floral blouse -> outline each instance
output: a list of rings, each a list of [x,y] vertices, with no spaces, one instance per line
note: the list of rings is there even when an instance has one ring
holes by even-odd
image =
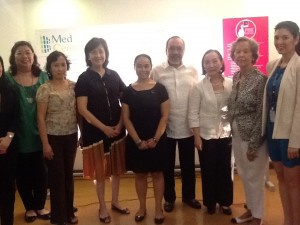
[[[56,91],[53,86],[49,81],[42,85],[40,87],[37,92],[37,102],[41,102],[48,103],[46,119],[47,133],[50,135],[66,135],[76,133],[78,129],[77,127],[76,106],[75,92],[74,91],[75,83],[69,80],[68,79],[69,84],[69,88],[65,90],[61,91]]]
[[[240,74],[238,71],[233,78],[233,86],[231,94],[229,101],[229,116],[232,124],[233,120],[235,120],[237,124],[237,127],[243,141],[249,142],[249,149],[255,151],[262,143],[264,139],[261,135],[262,117],[263,100],[264,88],[266,83],[267,77],[255,68],[248,73],[243,81],[240,78]]]

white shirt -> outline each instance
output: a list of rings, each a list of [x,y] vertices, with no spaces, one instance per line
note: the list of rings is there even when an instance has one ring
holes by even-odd
[[[193,87],[198,81],[198,75],[196,70],[194,67],[182,65],[177,68],[172,67],[166,62],[156,67],[152,70],[151,74],[154,80],[162,84],[166,87],[169,96],[170,102],[170,110],[168,122],[166,132],[168,137],[178,139],[189,137],[193,135],[193,134],[188,124],[188,102],[189,94]]]
[[[231,132],[229,119],[228,116],[228,101],[232,88],[232,80],[225,77],[223,82],[224,90],[222,94],[222,98],[218,98],[215,93],[213,89],[212,85],[208,76],[207,76],[202,80],[195,86],[191,92],[189,102],[189,110],[188,114],[189,124],[190,128],[200,127],[200,136],[206,140],[215,139],[229,137]]]

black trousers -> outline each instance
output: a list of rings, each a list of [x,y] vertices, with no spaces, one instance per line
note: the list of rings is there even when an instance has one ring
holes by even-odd
[[[230,206],[233,201],[233,179],[232,181],[231,145],[232,141],[231,138],[223,138],[221,139],[214,139],[206,140],[202,139],[203,145],[202,151],[199,151],[199,156],[201,168],[202,184],[203,202],[205,206],[210,207],[214,206],[218,203],[223,206]]]
[[[15,194],[16,188],[15,188],[16,166],[16,161],[17,157],[15,149],[9,148],[8,147],[7,153],[2,155],[0,155],[0,209],[1,225],[13,225],[14,221],[14,210]]]
[[[69,135],[64,135],[60,136],[48,135],[48,139],[54,153],[54,156],[52,160],[47,160],[49,181],[50,192],[51,214],[51,223],[60,223],[67,222],[67,220],[74,216],[73,209],[74,191],[73,168],[76,154],[77,144],[77,133]]]
[[[174,171],[175,167],[176,151],[176,146],[178,142],[179,158],[180,166],[181,170],[182,188],[182,198],[189,200],[195,198],[195,186],[196,182],[195,173],[195,157],[194,136],[186,138],[180,139],[167,138],[167,145],[166,152],[167,150],[166,156],[167,155],[166,167],[164,171],[165,186],[165,190],[164,195],[165,201],[171,202],[175,202],[176,198],[175,185]]]
[[[42,150],[37,152],[27,153],[18,153],[17,172],[17,188],[23,203],[26,210],[39,210],[43,209],[45,204],[47,193],[47,173],[46,166]]]

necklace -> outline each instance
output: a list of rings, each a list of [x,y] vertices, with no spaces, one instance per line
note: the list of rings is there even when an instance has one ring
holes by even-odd
[[[21,80],[20,77],[18,77],[17,82],[21,87],[21,92],[23,92],[23,96],[25,96],[25,100],[26,98],[27,103],[31,104],[35,102],[35,96],[36,92],[33,82],[34,84],[34,79],[32,75],[31,78],[31,85],[29,86],[25,86],[22,84],[26,82],[22,82],[22,78]]]

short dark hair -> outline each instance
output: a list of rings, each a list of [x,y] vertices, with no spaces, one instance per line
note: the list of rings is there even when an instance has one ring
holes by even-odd
[[[45,68],[48,75],[49,79],[52,79],[53,77],[51,71],[51,64],[56,61],[57,61],[58,57],[62,56],[65,60],[67,65],[67,70],[71,69],[70,68],[71,61],[70,63],[70,61],[64,53],[59,51],[53,51],[53,52],[49,54],[46,60],[46,64]]]
[[[207,71],[204,68],[204,57],[208,54],[213,52],[217,54],[219,59],[223,62],[223,66],[221,67],[221,71],[219,72],[223,73],[225,70],[224,60],[221,54],[218,50],[211,49],[207,51],[206,51],[203,56],[202,59],[202,74],[205,75],[206,75]]]
[[[90,40],[89,40],[85,46],[84,50],[85,54],[85,57],[86,65],[90,67],[92,65],[89,59],[89,53],[99,46],[100,44],[104,49],[106,57],[105,61],[103,65],[104,68],[106,68],[109,62],[109,52],[108,47],[106,41],[102,38],[97,38],[95,37]]]
[[[11,72],[13,76],[17,74],[17,70],[18,70],[15,60],[15,54],[18,48],[22,46],[26,46],[30,48],[34,55],[34,62],[33,62],[31,70],[33,75],[37,77],[38,77],[41,71],[40,66],[40,65],[38,62],[37,57],[34,51],[32,46],[29,42],[25,41],[19,41],[15,43],[11,50],[11,53],[9,59],[10,66],[9,69]]]
[[[182,40],[184,49],[185,47],[185,43],[183,39],[178,36],[173,36],[169,38],[166,43],[166,52],[167,50],[169,41],[173,39],[178,39]]]
[[[259,56],[258,51],[259,47],[257,42],[254,39],[243,36],[244,37],[240,37],[233,42],[231,48],[230,52],[230,56],[234,62],[235,58],[234,57],[234,53],[236,49],[237,44],[241,42],[248,42],[250,46],[250,49],[252,53],[253,58],[252,63],[255,64]]]
[[[299,37],[299,27],[295,22],[289,21],[284,21],[280,22],[276,25],[274,29],[275,29],[275,31],[279,29],[282,29],[283,28],[288,30],[293,36],[295,38]]]
[[[152,66],[152,61],[150,56],[146,54],[140,54],[136,56],[134,60],[134,68],[136,65],[136,63],[139,58],[143,57],[147,58],[150,62],[151,68]]]

